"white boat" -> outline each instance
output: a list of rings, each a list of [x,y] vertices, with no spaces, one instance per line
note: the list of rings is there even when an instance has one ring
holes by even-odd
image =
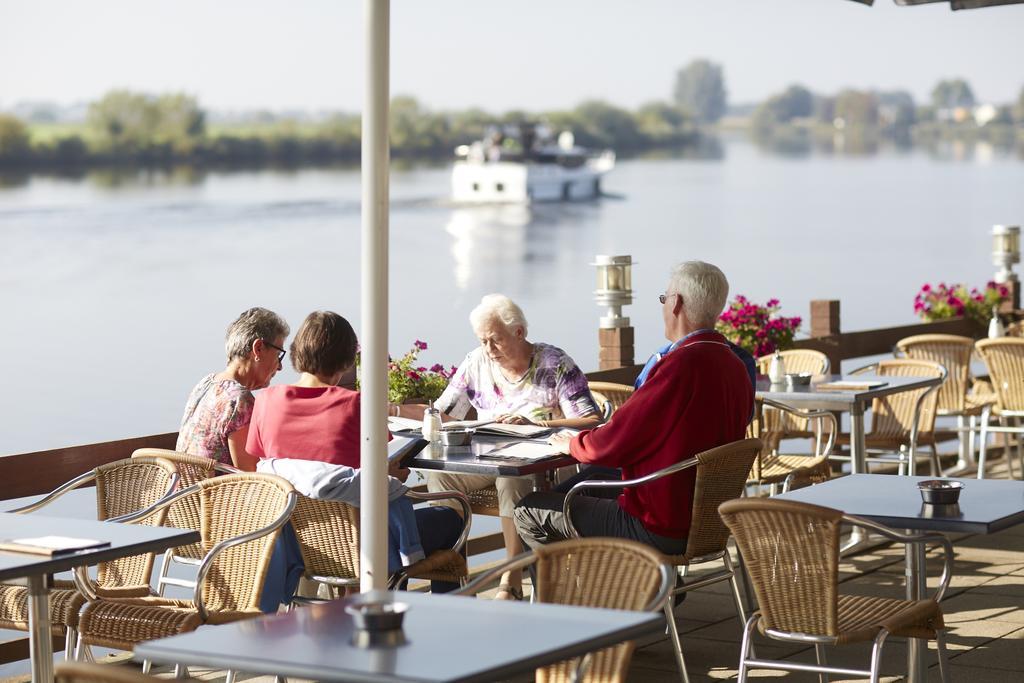
[[[601,177],[615,167],[615,153],[610,150],[595,152],[576,145],[573,134],[568,131],[561,133],[556,142],[545,138],[541,129],[535,134],[525,126],[521,138],[507,138],[501,134],[495,134],[486,142],[480,141],[456,148],[456,160],[452,174],[452,200],[461,203],[525,203],[539,201],[562,201],[588,199],[601,195]]]

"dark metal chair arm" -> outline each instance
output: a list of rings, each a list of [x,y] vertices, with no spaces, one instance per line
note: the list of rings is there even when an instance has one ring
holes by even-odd
[[[419,492],[410,490],[405,495],[411,499],[424,501],[450,499],[457,500],[462,508],[464,524],[463,529],[456,542],[451,549],[457,552],[461,552],[468,540],[471,529],[472,514],[470,501],[467,495],[458,491]]]
[[[570,513],[570,506],[572,498],[582,489],[589,488],[622,488],[642,485],[650,482],[697,466],[699,462],[697,458],[690,458],[660,470],[636,479],[616,481],[586,480],[575,484],[566,495],[563,504],[563,512],[570,538],[578,538],[579,534],[572,524]]]
[[[834,413],[826,410],[803,410],[790,405],[766,398],[761,400],[762,404],[784,412],[790,413],[800,418],[809,419],[823,419],[831,423],[831,428],[829,431],[829,436],[821,453],[816,453],[816,456],[829,455],[833,448],[838,437],[839,429],[839,423]]]

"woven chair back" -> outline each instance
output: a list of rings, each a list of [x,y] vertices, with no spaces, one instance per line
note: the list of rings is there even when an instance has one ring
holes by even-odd
[[[1009,337],[1019,338],[1024,337],[1024,321],[1017,321],[1007,326],[1005,332],[1006,336]]]
[[[946,368],[947,377],[943,384],[938,388],[937,411],[955,414],[962,413],[965,409],[966,396],[969,388],[970,362],[974,347],[974,340],[968,337],[938,334],[927,334],[908,337],[897,342],[897,346],[908,358],[935,362]]]
[[[839,635],[838,612],[838,569],[841,511],[790,501],[751,498],[730,501],[722,505],[719,510],[725,523],[731,531],[744,560],[754,588],[764,627],[789,632],[834,636]]]
[[[718,513],[720,503],[741,497],[754,461],[763,446],[761,439],[749,438],[728,444],[697,454],[698,461],[691,518],[691,524],[685,554],[679,558],[678,564],[684,564],[695,558],[724,552],[730,534]]]
[[[1024,338],[1013,338],[1006,337],[998,339],[979,340],[976,345],[989,370],[991,380],[997,397],[996,412],[1001,413],[1007,411],[1024,411]]]
[[[215,460],[165,449],[143,448],[133,452],[132,458],[147,461],[157,458],[161,458],[174,464],[179,476],[179,488],[183,489],[215,476]],[[172,527],[197,530],[201,530],[201,511],[198,497],[189,496],[178,500],[168,508],[166,524]],[[175,548],[174,552],[175,556],[199,560],[206,554],[199,542]]]
[[[589,388],[598,406],[600,412],[604,412],[606,403],[611,406],[611,414],[625,403],[625,402],[635,391],[634,387],[629,385],[609,382],[592,381],[588,383]]]
[[[359,521],[359,510],[351,505],[336,501],[317,500],[299,495],[291,520],[304,561],[306,575],[328,577],[350,580],[359,578],[359,554],[360,550]]]
[[[808,420],[784,413],[772,408],[765,408],[762,415],[761,438],[766,440],[772,447],[777,447],[779,441],[788,433],[807,433],[810,429]],[[830,367],[829,359],[824,353],[809,349],[793,349],[780,352],[787,373],[809,373],[815,375],[824,375],[829,373]],[[767,375],[773,354],[757,357],[757,369],[759,374]]]
[[[611,609],[642,610],[655,598],[661,585],[664,558],[652,548],[627,540],[603,538],[585,538],[570,540],[535,549],[537,598],[540,602]],[[584,681],[612,682],[623,680],[635,645],[631,642],[595,652]],[[572,660],[536,670],[537,683],[564,683],[570,680],[576,661]]]
[[[97,519],[104,520],[139,511],[153,505],[161,498],[168,494],[175,472],[174,465],[164,459],[151,462],[138,462],[130,459],[126,459],[99,466],[95,470],[95,486],[97,505]],[[101,588],[148,585],[154,561],[152,552],[99,563],[97,570],[97,585]],[[145,525],[158,526],[164,522],[166,511],[159,511],[138,522]]]
[[[874,399],[872,405],[872,413],[871,436],[878,437],[909,438],[913,422],[914,411],[918,400],[928,389],[920,389],[912,391],[904,391]],[[937,378],[942,376],[943,372],[941,365],[932,361],[911,359],[885,359],[877,363],[876,374],[882,377],[920,377]],[[922,400],[918,421],[918,435],[930,435],[934,430],[938,392],[933,390]]]
[[[195,493],[185,497],[198,496],[201,515],[201,543],[208,552],[219,542],[253,532],[270,525],[286,510],[289,494],[295,490],[285,479],[271,475],[244,473],[221,476],[201,481]],[[204,602],[209,611],[252,611],[257,609],[270,559],[278,534],[275,532],[230,548],[218,554],[201,587]]]

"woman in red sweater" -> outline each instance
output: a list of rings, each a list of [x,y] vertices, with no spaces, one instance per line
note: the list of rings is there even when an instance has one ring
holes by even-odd
[[[297,384],[269,387],[256,397],[247,443],[248,452],[261,458],[287,458],[315,460],[356,468],[360,468],[360,394],[336,385],[354,364],[357,340],[351,325],[341,315],[328,311],[316,311],[307,316],[297,332],[290,349],[293,367],[301,373]],[[463,521],[456,511],[446,507],[415,508],[416,523],[424,553],[429,554],[435,550],[453,546],[462,530]],[[457,588],[455,584],[434,581],[433,591],[443,592]],[[404,482],[410,472],[406,469],[392,468],[389,473]]]

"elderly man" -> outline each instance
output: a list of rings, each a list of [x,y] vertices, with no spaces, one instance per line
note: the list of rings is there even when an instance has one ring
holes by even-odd
[[[743,438],[754,402],[745,364],[734,354],[723,337],[712,328],[728,297],[728,283],[721,270],[710,264],[690,260],[675,267],[665,294],[660,295],[666,338],[673,343],[648,373],[646,381],[605,425],[570,438],[558,435],[551,442],[580,462],[622,469],[624,479],[638,478],[694,456],[700,452]],[[582,536],[622,537],[645,543],[666,554],[682,554],[686,547],[695,482],[695,470],[691,469],[643,486],[626,489],[617,501],[587,496],[575,496],[570,513],[574,526]],[[527,545],[534,547],[569,537],[562,509],[565,493],[539,492],[525,496],[514,511],[515,527]]]

